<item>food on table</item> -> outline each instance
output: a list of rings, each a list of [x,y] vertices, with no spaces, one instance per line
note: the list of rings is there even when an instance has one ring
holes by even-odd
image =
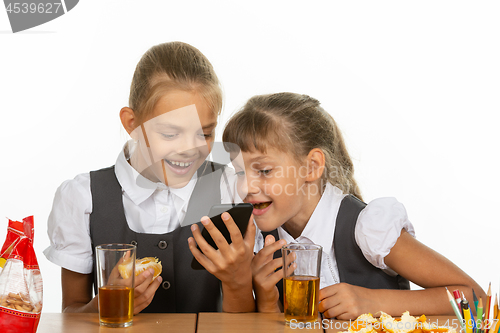
[[[374,318],[371,313],[361,315],[349,325],[348,331],[338,333],[457,333],[454,327],[438,326],[438,323],[428,323],[425,314],[417,318],[410,315],[408,311],[404,312],[400,318],[394,318],[381,310],[379,319]]]

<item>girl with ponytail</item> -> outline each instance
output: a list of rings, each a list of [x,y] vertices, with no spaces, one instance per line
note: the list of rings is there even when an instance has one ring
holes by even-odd
[[[475,281],[448,260],[416,240],[413,226],[407,216],[404,206],[393,198],[379,198],[365,204],[354,177],[353,165],[340,131],[334,119],[322,108],[317,100],[305,95],[290,93],[278,93],[253,97],[228,121],[222,140],[236,145],[227,144],[228,150],[237,145],[242,152],[233,162],[238,179],[239,196],[254,206],[253,213],[258,230],[254,252],[258,252],[252,260],[252,271],[257,310],[263,312],[280,311],[281,300],[282,259],[277,257],[282,246],[287,243],[315,243],[323,247],[320,281],[319,309],[326,318],[353,319],[362,314],[382,311],[399,317],[406,310],[415,315],[424,313],[429,315],[452,314],[444,287],[462,290],[468,299],[472,299],[472,287],[478,296],[486,297],[484,292]],[[421,286],[424,290],[409,290],[409,281]]]

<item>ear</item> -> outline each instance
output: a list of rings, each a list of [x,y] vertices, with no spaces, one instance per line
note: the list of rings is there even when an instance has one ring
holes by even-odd
[[[123,107],[120,111],[120,118],[123,126],[129,135],[131,135],[132,131],[138,126],[136,123],[136,119],[134,111],[131,108],[127,107]]]
[[[322,150],[318,148],[313,148],[309,153],[307,157],[307,161],[308,173],[306,177],[306,182],[313,182],[320,179],[325,169],[325,156]]]

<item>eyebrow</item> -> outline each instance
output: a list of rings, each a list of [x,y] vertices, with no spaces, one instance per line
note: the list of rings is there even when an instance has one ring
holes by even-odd
[[[264,162],[273,163],[274,161],[273,159],[266,155],[260,155],[262,156],[258,156],[251,159],[250,162]]]
[[[214,128],[218,125],[216,124],[218,123],[214,122],[212,123],[211,123],[202,127],[202,129],[207,129]]]
[[[164,123],[157,123],[156,125],[155,123],[155,128],[158,129],[172,129],[179,130],[182,128],[180,127],[172,124]]]
[[[155,124],[156,129],[167,129],[182,130],[183,128],[173,124],[163,123],[159,123]],[[211,123],[202,127],[202,130],[211,129],[216,127],[217,123],[215,122],[213,123]]]

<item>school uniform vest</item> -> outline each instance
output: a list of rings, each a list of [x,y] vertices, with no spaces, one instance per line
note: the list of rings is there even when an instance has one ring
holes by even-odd
[[[342,200],[337,217],[334,233],[333,247],[341,282],[372,289],[410,289],[409,281],[399,275],[394,276],[390,276],[380,269],[372,265],[364,256],[355,239],[355,228],[359,214],[367,205],[352,195],[348,195]],[[279,237],[276,229],[270,232],[262,232],[264,239],[268,234],[272,234],[277,241]],[[282,302],[282,281],[277,284],[280,294],[280,298]],[[281,258],[281,251],[274,252],[274,258]]]
[[[90,216],[90,233],[94,262],[94,290],[97,295],[96,286],[96,275],[95,246],[107,243],[129,243],[137,245],[136,254],[137,258],[148,257],[157,257],[161,261],[163,268],[161,275],[164,280],[157,290],[151,304],[141,312],[187,312],[191,313],[220,311],[222,304],[220,281],[206,270],[192,270],[191,263],[193,256],[189,249],[187,240],[192,234],[190,227],[186,222],[197,222],[201,228],[200,218],[208,213],[211,206],[219,204],[221,200],[220,187],[220,180],[224,166],[210,162],[206,162],[198,169],[198,178],[188,205],[187,211],[182,226],[171,232],[163,234],[147,234],[134,232],[128,226],[124,212],[122,193],[122,189],[115,175],[114,166],[96,171],[90,172],[92,200],[92,212]]]

